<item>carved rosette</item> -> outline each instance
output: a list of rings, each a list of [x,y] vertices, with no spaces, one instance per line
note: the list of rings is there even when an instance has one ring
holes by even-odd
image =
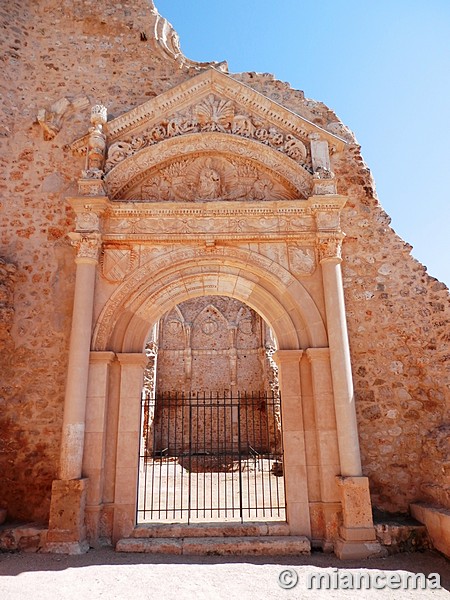
[[[102,243],[101,234],[97,232],[87,234],[77,233],[70,233],[69,236],[71,240],[71,244],[77,249],[77,255],[75,261],[77,263],[92,263],[97,264],[99,259],[99,253]]]
[[[327,260],[342,261],[342,241],[345,235],[341,233],[336,233],[336,234],[324,236],[320,235],[318,239],[319,259],[320,262]]]
[[[76,230],[81,232],[88,231],[98,231],[100,226],[100,222],[99,215],[92,211],[87,210],[87,211],[80,213],[76,214]]]

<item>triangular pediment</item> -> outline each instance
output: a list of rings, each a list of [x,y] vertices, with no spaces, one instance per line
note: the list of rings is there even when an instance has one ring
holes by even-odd
[[[290,110],[278,104],[250,87],[211,67],[200,74],[187,81],[182,83],[109,122],[105,129],[110,144],[131,134],[135,134],[164,118],[168,118],[187,109],[192,105],[199,104],[210,96],[215,95],[225,104],[226,100],[235,105],[235,114],[245,113],[250,114],[271,125],[300,138],[307,138],[311,134],[318,134],[332,145],[340,149],[345,145],[344,141]]]
[[[105,124],[104,129],[107,139],[107,152],[105,166],[105,183],[110,197],[132,200],[150,199],[156,188],[156,199],[176,199],[180,196],[188,200],[190,195],[209,200],[219,198],[238,199],[240,195],[255,199],[283,199],[308,196],[313,172],[310,141],[314,139],[325,140],[333,150],[340,150],[346,145],[344,141],[240,82],[214,68],[210,68]],[[221,189],[206,189],[198,191],[201,184],[197,169],[207,170],[220,172]],[[193,166],[183,170],[180,160],[189,154]],[[79,149],[88,143],[86,136],[72,146]],[[158,169],[165,169],[163,178],[157,176]],[[263,179],[265,190],[260,189],[259,179]],[[261,173],[256,177],[251,174],[255,169]],[[237,181],[246,183],[239,187]],[[196,180],[189,184],[189,177]]]
[[[340,150],[346,145],[345,141],[290,110],[282,106],[260,93],[230,76],[212,67],[203,72],[133,109],[106,123],[104,131],[107,135],[109,145],[128,137],[137,135],[144,130],[158,125],[161,120],[173,118],[183,112],[188,112],[189,107],[201,104],[202,100],[208,101],[215,97],[224,104],[230,102],[236,115],[250,115],[273,127],[277,127],[284,132],[305,140],[312,134],[317,134],[334,148]],[[71,144],[74,149],[79,149],[86,145],[87,135]]]

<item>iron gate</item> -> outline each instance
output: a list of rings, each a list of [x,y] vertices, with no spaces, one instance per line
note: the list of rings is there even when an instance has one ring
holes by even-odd
[[[154,398],[143,398],[142,403],[142,429],[137,516],[138,523],[157,521],[167,522],[285,520],[285,492],[284,487],[280,397],[274,394],[207,395],[203,394],[162,394]]]

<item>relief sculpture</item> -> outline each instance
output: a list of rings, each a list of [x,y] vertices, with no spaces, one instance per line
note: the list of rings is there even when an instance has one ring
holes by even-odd
[[[276,127],[254,116],[247,114],[237,114],[237,108],[233,102],[216,97],[213,93],[186,113],[179,113],[158,123],[138,136],[132,137],[113,143],[109,149],[105,169],[107,173],[123,160],[144,148],[158,143],[166,139],[191,133],[210,132],[220,132],[255,140],[285,154],[304,168],[307,172],[313,174],[308,141],[304,142],[291,134],[286,134]]]
[[[296,196],[295,192],[279,181],[274,180],[271,173],[262,171],[250,160],[227,159],[219,156],[197,155],[192,158],[177,160],[164,167],[149,173],[145,180],[132,188],[125,196],[126,200],[143,201],[173,201],[244,200],[279,200],[292,198]]]

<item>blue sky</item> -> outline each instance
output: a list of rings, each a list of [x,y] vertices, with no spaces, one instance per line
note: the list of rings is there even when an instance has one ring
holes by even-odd
[[[326,103],[355,134],[365,159],[374,176],[380,202],[392,219],[391,225],[401,237],[413,245],[413,256],[428,267],[428,274],[450,284],[450,0],[440,0],[268,0],[154,0],[159,12],[172,23],[179,35],[183,53],[192,60],[228,60],[230,73],[245,71],[268,72],[304,91],[305,96]]]

